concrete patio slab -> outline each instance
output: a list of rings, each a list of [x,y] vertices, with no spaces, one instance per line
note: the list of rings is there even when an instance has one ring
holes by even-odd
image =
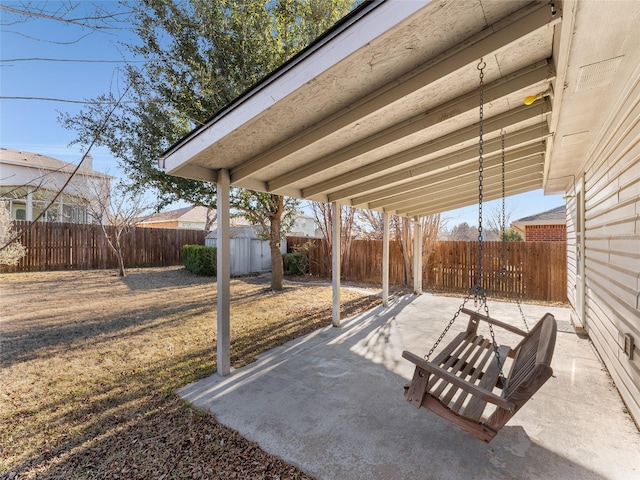
[[[195,406],[208,409],[223,423],[266,450],[319,479],[542,479],[640,479],[640,434],[588,339],[577,337],[569,323],[569,309],[535,305],[522,306],[531,325],[547,311],[557,316],[559,331],[553,362],[554,376],[544,385],[489,445],[481,442],[424,409],[417,410],[404,401],[403,387],[412,376],[412,365],[400,357],[404,349],[422,355],[427,352],[459,306],[460,298],[425,295],[400,297],[388,308],[379,307],[345,321],[342,328],[328,327],[264,353],[257,362],[237,370],[224,379],[216,374],[183,388],[179,393]],[[489,302],[491,316],[523,328],[516,304]],[[466,326],[466,318],[460,318],[445,339],[444,344]],[[513,345],[513,338],[496,328],[497,342]]]

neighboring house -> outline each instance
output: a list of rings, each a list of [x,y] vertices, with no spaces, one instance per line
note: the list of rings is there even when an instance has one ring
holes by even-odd
[[[271,270],[271,255],[269,243],[258,235],[258,227],[248,225],[230,226],[230,255],[231,275],[237,276],[266,271]],[[217,228],[208,233],[205,239],[205,246],[216,247],[217,243]]]
[[[173,228],[196,229],[206,229],[208,208],[200,206],[186,207],[170,211],[157,213],[146,217],[137,224],[147,228]],[[303,215],[297,215],[292,230],[287,235],[293,236],[316,237],[318,229],[314,218]],[[240,217],[236,217],[232,219],[232,224],[237,226],[248,225],[247,221]],[[211,224],[210,231],[216,227],[216,213],[214,209],[210,214],[213,220]]]
[[[138,226],[149,228],[164,228],[187,229],[198,229],[202,230],[206,229],[208,208],[203,206],[191,206],[170,211],[157,213],[146,217],[138,223]],[[215,219],[215,210],[209,214]],[[215,225],[212,221],[211,228]]]
[[[309,216],[303,215],[297,215],[293,226],[291,230],[287,235],[290,236],[313,237],[322,237],[322,234],[314,218]]]
[[[69,179],[70,174],[75,170],[76,165],[36,153],[0,148],[0,200],[8,202],[12,220],[32,221],[42,214],[41,221],[80,223],[92,223],[96,221],[89,215],[88,202],[95,201],[102,195],[109,195],[112,177],[93,170],[91,154],[87,155],[82,166],[73,177],[62,193],[48,209],[47,207]]]
[[[562,205],[553,209],[516,220],[511,225],[511,227],[521,233],[525,241],[566,241],[566,206]]]

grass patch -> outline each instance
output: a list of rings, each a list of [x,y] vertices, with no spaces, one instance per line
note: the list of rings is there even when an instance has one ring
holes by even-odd
[[[3,274],[1,283],[0,358],[0,478],[154,478],[307,478],[301,471],[264,452],[232,430],[218,424],[212,415],[190,407],[175,394],[177,388],[215,372],[216,352],[216,285],[211,278],[196,276],[181,268],[131,270],[129,276],[121,279],[109,271],[51,272]],[[318,328],[331,324],[331,287],[287,285],[283,292],[270,292],[266,278],[233,279],[232,284],[232,365],[237,368],[253,361],[258,354]],[[341,293],[345,317],[378,304],[380,300],[346,290]]]

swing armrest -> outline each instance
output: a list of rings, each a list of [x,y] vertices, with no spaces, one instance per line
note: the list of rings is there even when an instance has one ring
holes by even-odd
[[[524,337],[528,333],[520,329],[511,325],[487,316],[466,308],[462,308],[461,312],[466,314],[470,316],[486,322],[500,327],[506,330]]]
[[[446,370],[408,351],[404,351],[402,355],[403,357],[429,373],[455,386],[464,390],[472,395],[480,398],[499,407],[503,408],[510,411],[512,408],[511,404],[505,399],[484,388],[474,384],[469,383]]]

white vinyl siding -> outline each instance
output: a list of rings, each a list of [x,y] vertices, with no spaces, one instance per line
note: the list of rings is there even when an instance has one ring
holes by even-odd
[[[577,293],[576,289],[578,280],[577,275],[577,267],[578,263],[577,252],[577,239],[576,237],[578,228],[577,225],[577,202],[574,191],[572,195],[567,200],[566,238],[567,260],[567,296],[575,311],[577,310],[576,299]]]
[[[584,172],[585,186],[585,264],[586,286],[585,316],[587,332],[606,365],[620,393],[636,422],[640,423],[640,296],[640,80],[637,76],[618,102],[616,112],[607,124]],[[575,280],[576,276],[575,237],[576,202],[573,198],[568,205],[568,295],[575,309]],[[636,341],[633,361],[624,353],[624,334],[631,334]]]

